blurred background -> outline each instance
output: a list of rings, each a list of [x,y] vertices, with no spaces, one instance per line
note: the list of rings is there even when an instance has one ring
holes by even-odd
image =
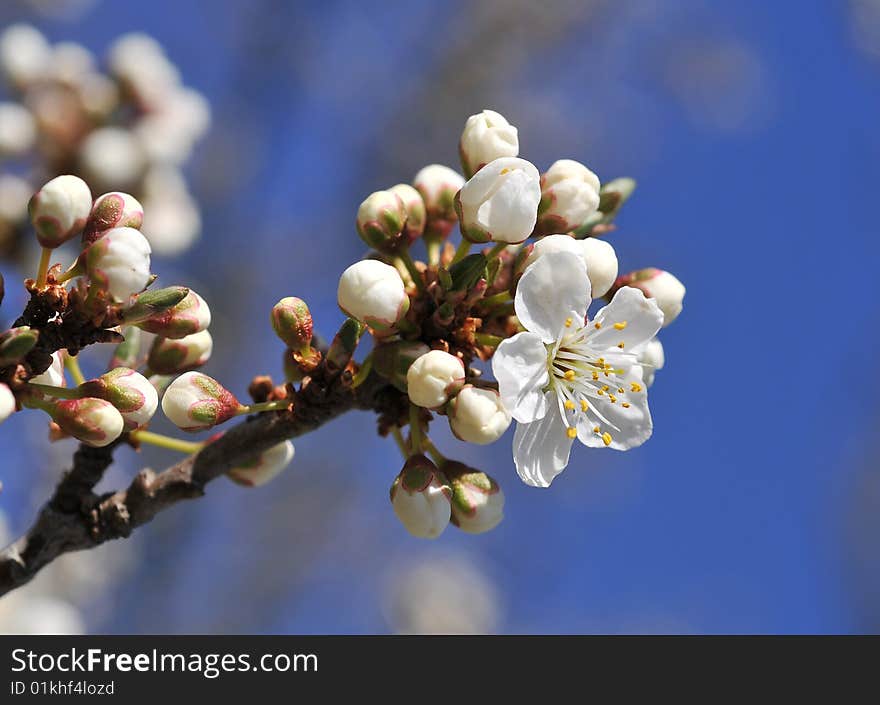
[[[517,479],[510,454],[512,432],[493,446],[476,448],[439,433],[440,448],[498,478],[506,494],[505,521],[491,533],[473,537],[451,529],[433,543],[412,538],[399,525],[388,502],[388,487],[402,464],[395,446],[376,437],[371,415],[353,413],[299,441],[293,466],[266,488],[248,491],[219,479],[206,498],[165,512],[131,539],[63,559],[0,604],[0,631],[78,631],[116,633],[632,632],[731,633],[880,631],[880,483],[876,360],[880,331],[873,277],[880,253],[874,194],[880,173],[880,0],[749,2],[618,0],[386,3],[183,0],[112,4],[106,0],[7,0],[0,8],[0,26],[26,20],[53,41],[78,41],[102,61],[116,36],[138,30],[156,38],[187,84],[207,98],[212,120],[184,166],[188,194],[201,212],[189,227],[199,237],[185,253],[153,258],[161,282],[190,284],[212,304],[215,353],[205,370],[242,396],[253,373],[280,374],[281,347],[268,326],[269,307],[286,294],[306,298],[321,332],[331,335],[343,318],[334,302],[338,274],[364,252],[352,225],[357,204],[367,193],[410,178],[427,162],[457,165],[457,140],[466,116],[485,108],[497,109],[519,128],[521,154],[543,170],[558,157],[580,159],[606,180],[627,174],[640,182],[611,237],[624,271],[654,265],[675,273],[688,287],[683,316],[662,334],[667,363],[651,392],[656,431],[649,444],[624,454],[576,450],[568,470],[547,491],[526,487]],[[47,447],[45,421],[37,414],[17,414],[0,427],[0,505],[6,538],[24,531],[72,454],[71,441]],[[119,487],[142,466],[165,467],[176,460],[167,450],[122,451],[105,484]],[[7,289],[3,320],[21,311],[20,264],[36,267],[36,254],[26,251],[2,265]],[[102,357],[84,357],[85,371],[101,372]]]

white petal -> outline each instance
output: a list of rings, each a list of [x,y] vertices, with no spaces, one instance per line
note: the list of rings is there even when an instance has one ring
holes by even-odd
[[[615,377],[615,382],[625,389],[624,393],[616,395],[616,403],[611,403],[607,396],[590,399],[591,409],[578,424],[578,439],[588,447],[601,448],[607,447],[601,435],[607,432],[611,438],[610,448],[617,450],[627,450],[641,445],[652,435],[653,424],[648,404],[646,386],[642,382],[640,391],[636,392],[631,391],[631,384],[641,381],[640,368],[634,367],[632,372]],[[624,401],[630,407],[623,407]]]
[[[625,345],[621,350],[629,352],[651,340],[663,324],[663,314],[653,299],[646,298],[642,292],[632,287],[621,287],[610,302],[597,313],[593,322],[600,325],[599,329],[594,328],[589,337],[589,344],[597,350],[618,347],[621,342]],[[614,325],[623,326],[622,331]]]
[[[541,419],[530,423],[519,423],[514,436],[513,453],[518,474],[526,484],[537,487],[548,487],[552,481],[567,466],[573,441],[568,437],[566,427],[558,414],[552,410]],[[549,407],[552,403],[553,392],[548,392],[544,403]]]
[[[499,384],[500,395],[503,403],[513,418],[522,423],[528,423],[543,417],[548,412],[543,389],[550,381],[547,366],[547,350],[537,333],[523,332],[503,341],[498,347],[492,361],[493,373]]]
[[[518,285],[515,300],[515,310],[518,318],[526,329],[539,335],[545,343],[554,342],[564,327],[567,318],[574,317],[576,323],[583,323],[590,300],[590,285],[584,261],[564,252],[549,252],[527,268]]]

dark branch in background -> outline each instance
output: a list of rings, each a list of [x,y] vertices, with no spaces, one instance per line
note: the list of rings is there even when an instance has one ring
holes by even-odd
[[[148,469],[142,470],[126,489],[98,496],[92,491],[112,462],[113,453],[120,441],[103,448],[80,446],[74,456],[73,467],[64,477],[28,532],[0,553],[0,596],[30,581],[41,568],[65,553],[92,548],[110,540],[128,537],[137,527],[149,522],[159,513],[180,501],[202,497],[209,482],[283,441],[312,431],[338,416],[353,409],[370,410],[383,415],[393,410],[398,393],[375,375],[371,375],[356,389],[352,389],[350,369],[330,377],[320,374],[307,380],[293,398],[291,410],[260,415],[232,428],[197,454],[186,458],[158,474]]]

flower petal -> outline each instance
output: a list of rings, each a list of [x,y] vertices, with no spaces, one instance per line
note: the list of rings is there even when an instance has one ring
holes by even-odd
[[[547,363],[547,350],[538,334],[527,332],[523,332],[503,341],[498,347],[492,360],[493,373],[499,384],[499,390],[503,404],[514,419],[522,423],[528,423],[541,418],[548,412],[543,390],[549,382]]]
[[[646,386],[641,380],[641,367],[635,366],[624,374],[615,376],[615,383],[627,391],[615,394],[616,403],[612,403],[607,395],[591,399],[589,411],[582,417],[577,426],[578,438],[583,444],[589,447],[600,448],[609,447],[616,450],[627,450],[641,445],[652,435],[653,423],[648,404]],[[607,433],[611,442],[607,444],[603,436]]]
[[[526,329],[539,335],[545,343],[554,342],[563,330],[567,318],[572,317],[582,324],[590,301],[590,283],[583,260],[564,252],[549,252],[527,268],[518,285],[515,300],[515,310],[518,318]]]
[[[588,338],[590,345],[598,350],[616,348],[628,352],[652,339],[663,323],[663,314],[655,300],[646,298],[642,292],[632,287],[622,287],[617,292],[610,303],[598,312],[593,321],[594,327]]]
[[[513,449],[514,459],[518,474],[527,485],[538,487],[548,487],[552,481],[567,466],[573,440],[568,437],[567,430],[560,416],[551,409],[542,419],[529,423],[519,423],[514,436]],[[549,408],[552,403],[553,392],[548,392],[545,398],[545,403]]]

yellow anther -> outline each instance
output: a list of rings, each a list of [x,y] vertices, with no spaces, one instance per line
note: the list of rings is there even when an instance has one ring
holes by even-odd
[[[595,329],[601,329],[602,325],[600,322],[596,321],[594,324]]]
[[[509,168],[505,168],[499,173],[502,175],[509,173],[510,169]]]
[[[589,405],[588,404],[585,400],[581,400],[580,402],[580,406],[582,411],[585,412],[589,409]]]
[[[575,427],[568,427],[567,430],[567,434],[568,438],[573,439],[575,439],[577,435],[577,431]]]
[[[625,342],[621,341],[621,342],[617,344],[617,347],[621,349],[624,349],[625,345]]]
[[[616,403],[617,400],[615,396],[614,395],[609,393],[609,398],[612,404]]]
[[[598,381],[599,377],[598,373],[597,371],[593,371],[592,374],[592,378],[594,381]]]
[[[609,446],[611,444],[612,440],[610,433],[606,432],[602,434],[602,439],[605,445],[605,446]]]
[[[570,328],[573,322],[573,319],[570,317],[568,317],[565,321],[565,327]]]
[[[602,396],[605,394],[605,390],[603,389],[599,389],[597,393],[598,395]]]
[[[576,407],[574,402],[570,400],[566,400],[564,403],[564,408],[567,410],[571,411],[575,410]]]
[[[614,328],[617,330],[623,330],[625,329],[627,325],[627,321],[622,321],[614,324]]]
[[[594,426],[593,431],[593,432],[598,434],[600,431],[600,430],[599,426]]]
[[[602,391],[606,392],[609,391],[610,387],[608,385],[603,385],[602,390]]]
[[[599,365],[604,367],[605,366],[605,362],[604,358],[600,357],[597,361]]]
[[[631,391],[634,392],[639,392],[642,390],[642,386],[638,383],[636,382],[632,382],[631,385]]]
[[[618,387],[617,391],[619,392],[617,393],[624,393],[625,391],[626,390],[622,387]]]
[[[567,370],[564,374],[564,378],[569,381],[571,381],[575,379],[575,372],[572,370]]]
[[[623,402],[622,405],[622,407],[626,408],[630,408],[630,403],[626,402]]]

